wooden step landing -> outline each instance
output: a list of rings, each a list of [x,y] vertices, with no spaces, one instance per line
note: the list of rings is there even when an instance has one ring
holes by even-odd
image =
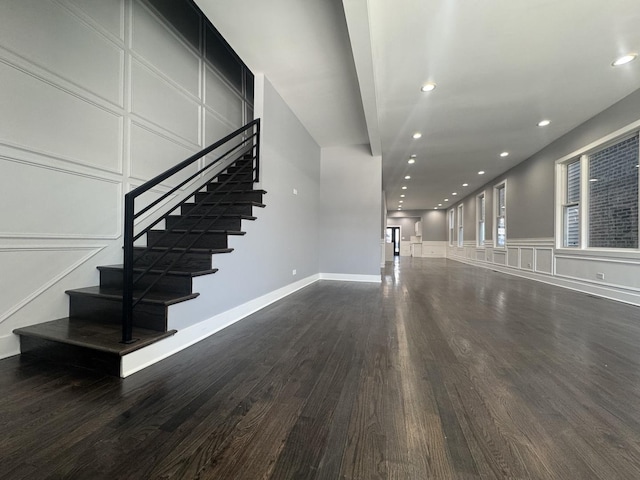
[[[115,323],[89,322],[72,318],[62,318],[44,323],[16,329],[14,333],[20,336],[21,353],[39,357],[59,363],[100,371],[112,375],[119,376],[121,359],[123,356],[150,345],[175,334],[176,330],[161,332],[134,327],[133,332],[134,343],[128,344],[121,343],[121,326]]]

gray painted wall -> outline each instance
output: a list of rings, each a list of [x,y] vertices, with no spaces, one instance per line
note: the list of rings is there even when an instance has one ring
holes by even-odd
[[[367,145],[323,148],[321,164],[320,212],[320,273],[372,275],[380,275],[380,213],[382,208],[381,157],[372,155]]]
[[[426,210],[422,216],[422,241],[444,241],[447,239],[446,224],[446,212],[443,210]]]
[[[471,211],[475,212],[475,197],[481,190],[486,190],[487,206],[487,239],[492,238],[493,214],[493,186],[507,179],[507,241],[515,239],[549,238],[554,236],[554,168],[556,160],[597,140],[639,119],[640,115],[640,89],[633,93],[563,136],[539,152],[510,170],[503,175],[492,180],[462,200],[465,206],[465,240],[475,239],[475,215],[468,215]],[[473,226],[466,222],[474,222]]]
[[[410,237],[415,235],[415,222],[420,221],[420,217],[388,217],[387,222],[388,226],[401,226],[401,241],[410,241]]]
[[[202,279],[195,289],[204,294],[189,304],[189,310],[180,324],[173,324],[174,328],[184,327],[215,315],[296,281],[318,273],[320,173],[321,150],[274,88],[263,75],[256,75],[256,112],[263,120],[261,159],[261,188],[268,191],[263,200],[267,207],[253,210],[258,219],[254,222],[243,222],[243,229],[247,232],[246,236],[230,238],[231,246],[236,249],[232,254],[215,256],[215,265],[221,269],[215,274]],[[372,239],[379,243],[379,206],[376,212],[376,233]]]

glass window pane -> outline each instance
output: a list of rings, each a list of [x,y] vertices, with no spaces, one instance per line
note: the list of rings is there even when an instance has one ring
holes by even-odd
[[[579,216],[579,206],[573,205],[565,207],[564,218],[564,247],[579,247],[579,235],[580,231]]]
[[[580,161],[577,161],[567,165],[567,195],[566,202],[567,204],[574,203],[578,203],[580,199]]]
[[[503,217],[498,217],[497,236],[497,245],[501,247],[505,247],[506,233],[506,226],[505,217],[501,216]]]
[[[638,248],[638,135],[611,146],[589,156],[589,247],[612,248]]]

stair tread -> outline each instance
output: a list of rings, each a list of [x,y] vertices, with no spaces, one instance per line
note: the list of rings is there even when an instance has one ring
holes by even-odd
[[[222,200],[216,202],[216,206],[237,205],[249,205],[260,208],[264,208],[266,205],[262,203],[248,200],[230,200],[228,201]],[[209,205],[206,200],[199,203],[200,206],[205,205]],[[183,205],[191,205],[196,206],[199,204],[193,203],[186,203]],[[206,192],[210,194],[214,192]]]
[[[194,277],[206,275],[215,273],[219,270],[216,268],[211,269],[195,271],[175,270],[166,271],[166,275],[171,276],[177,276]],[[98,270],[106,270],[123,271],[123,265],[121,264],[114,265],[98,266]],[[158,269],[151,269],[148,273],[156,274],[160,274],[164,272],[164,270]],[[134,268],[134,272],[143,272],[146,268]]]
[[[241,236],[247,233],[243,231],[234,230],[214,229],[201,230],[203,229],[194,229],[187,232],[194,234],[208,233],[219,234],[236,235]],[[185,233],[189,230],[185,228],[174,228],[169,230],[170,232],[177,233]],[[150,230],[156,232],[167,232],[166,228],[161,230]]]
[[[190,253],[203,254],[207,254],[230,253],[235,249],[231,248],[200,248],[202,247],[194,248],[196,247],[188,249]],[[161,252],[169,250],[175,252],[181,253],[187,249],[183,247],[169,247],[155,246],[150,248],[146,247],[134,247],[134,251],[147,251]]]
[[[139,340],[130,344],[121,344],[122,328],[119,323],[92,322],[68,317],[13,330],[15,334],[40,338],[88,348],[122,356],[176,334],[176,330],[161,332],[135,327],[133,329],[133,337]]]
[[[209,219],[213,218],[226,219],[235,219],[239,218],[243,220],[252,220],[252,221],[257,219],[257,217],[249,215],[229,213],[225,213],[221,214],[210,214],[206,215],[196,214],[169,215],[169,217],[177,217],[175,218],[181,217],[196,218]]]
[[[214,194],[219,194],[240,193],[259,193],[264,194],[268,193],[264,190],[260,189],[236,189],[238,190],[234,190],[214,191],[203,192],[201,193]]]
[[[199,293],[181,294],[157,291],[151,291],[144,296],[140,302],[142,304],[158,304],[167,306],[195,298],[200,295]],[[66,290],[67,295],[77,295],[97,297],[106,299],[117,300],[122,300],[123,289],[95,286],[76,289]],[[134,300],[137,299],[136,294],[140,292],[134,291]]]

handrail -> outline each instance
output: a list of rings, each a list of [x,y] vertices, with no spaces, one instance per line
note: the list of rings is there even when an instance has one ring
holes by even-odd
[[[221,174],[226,167],[246,155],[250,155],[254,182],[259,181],[260,135],[260,119],[256,119],[174,166],[126,194],[124,200],[124,250],[123,275],[122,343],[133,343],[133,309],[163,276],[167,274],[174,265],[190,251],[207,229],[206,228],[185,247],[181,247],[181,252],[168,266],[164,267],[157,278],[134,298],[135,284],[151,270],[169,251],[169,247],[138,275],[134,277],[135,260],[134,255],[134,242],[145,234],[177,208],[186,203],[188,199]],[[230,147],[211,162],[202,167],[158,198],[136,212],[135,200],[154,187],[182,172],[206,155],[234,140],[239,140],[238,144]],[[168,208],[163,208],[163,213],[155,213],[155,218],[150,220],[148,225],[139,232],[135,233],[135,220],[155,207],[193,180],[200,176],[203,181],[192,184],[187,191],[182,192],[182,200]],[[226,191],[220,199],[201,214],[200,219],[206,218],[209,213],[215,210],[231,192]],[[194,230],[195,225],[187,229],[175,241],[174,246],[183,238]],[[148,245],[138,258],[142,257],[146,252],[151,250],[160,239],[152,245]],[[221,166],[217,173],[206,175],[213,166]],[[222,185],[232,181],[239,172],[234,172]],[[219,214],[206,225],[211,226],[223,214]]]

